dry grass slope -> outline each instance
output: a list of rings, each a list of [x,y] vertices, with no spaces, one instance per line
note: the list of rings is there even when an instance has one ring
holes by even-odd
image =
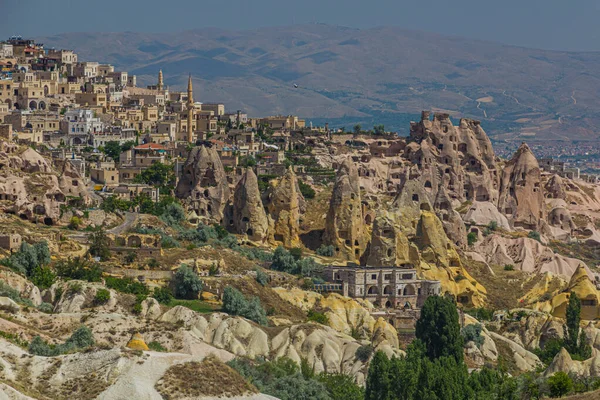
[[[156,390],[167,400],[173,400],[185,398],[193,398],[203,396],[225,397],[240,396],[253,393],[258,393],[258,390],[250,384],[240,375],[234,370],[220,361],[215,357],[209,356],[200,363],[196,362],[190,362],[173,366],[169,368],[163,377],[159,380],[155,386]]]

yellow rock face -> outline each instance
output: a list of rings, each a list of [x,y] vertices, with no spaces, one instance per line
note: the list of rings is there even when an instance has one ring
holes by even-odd
[[[144,340],[141,334],[137,333],[135,333],[127,344],[126,348],[127,347],[131,349],[136,350],[149,351],[149,349]]]
[[[446,235],[441,222],[433,212],[423,211],[417,227],[416,240],[421,252],[421,260],[418,273],[421,278],[440,281],[444,292],[453,294],[459,301],[466,298],[468,306],[480,307],[485,304],[486,289],[473,278],[465,269],[455,248]]]
[[[328,325],[338,331],[350,335],[354,333],[370,340],[376,345],[385,343],[395,348],[399,347],[397,332],[384,318],[375,319],[370,313],[373,308],[372,304],[368,301],[360,299],[353,299],[334,293],[330,294],[326,297],[314,292],[304,291],[299,289],[275,288],[275,292],[283,299],[306,311],[310,310],[318,306],[324,310],[328,318]]]
[[[576,293],[582,302],[581,313],[581,318],[585,320],[594,320],[600,315],[599,298],[598,292],[596,288],[589,278],[584,266],[582,264],[572,276],[567,289],[563,292],[556,295],[550,300],[551,312],[555,317],[565,318],[567,305],[569,301],[569,297],[571,293]]]

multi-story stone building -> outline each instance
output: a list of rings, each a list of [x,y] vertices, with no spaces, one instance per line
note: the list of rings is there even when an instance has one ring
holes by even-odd
[[[420,308],[428,296],[441,294],[441,283],[438,281],[417,279],[416,269],[411,265],[406,265],[394,267],[378,267],[350,265],[348,266],[326,266],[322,275],[325,281],[340,285],[341,292],[345,296],[365,299],[376,305],[387,308]]]

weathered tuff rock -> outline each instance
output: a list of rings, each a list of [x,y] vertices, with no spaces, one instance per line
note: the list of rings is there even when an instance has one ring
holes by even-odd
[[[464,221],[467,223],[480,226],[488,226],[492,221],[496,222],[498,227],[509,231],[511,230],[509,222],[505,215],[501,214],[493,203],[489,202],[474,202],[469,209],[464,217]]]
[[[30,281],[22,276],[12,271],[8,270],[3,270],[0,278],[0,282],[4,283],[14,289],[18,291],[21,298],[28,299],[32,302],[34,306],[39,306],[42,302],[42,297],[39,288]]]
[[[198,215],[200,219],[208,223],[221,223],[223,219],[225,206],[229,200],[230,192],[225,172],[219,156],[214,147],[198,146],[192,149],[183,167],[182,174],[177,185],[176,192],[177,197],[184,199],[186,205]]]
[[[566,200],[567,195],[566,190],[566,186],[562,178],[558,175],[554,174],[548,181],[544,187],[548,197],[550,198]]]
[[[415,145],[410,144],[406,148],[405,157],[418,166],[421,172],[420,180],[426,190],[430,191],[434,199],[439,186],[443,186],[451,198],[462,202],[467,200],[486,201],[496,202],[498,195],[498,178],[494,152],[490,140],[481,127],[479,121],[467,119],[461,119],[458,127],[453,126],[448,114],[435,114],[431,121],[429,112],[423,112],[420,122],[411,123],[410,138],[415,141]]]
[[[541,311],[551,313],[554,317],[565,318],[567,306],[569,302],[570,293],[576,293],[581,300],[582,304],[581,311],[581,320],[594,320],[600,316],[600,296],[594,284],[590,279],[590,275],[589,271],[585,265],[581,263],[572,276],[568,285],[564,290],[557,294],[550,301],[537,303],[535,308]]]
[[[226,350],[237,356],[253,358],[259,357],[272,358],[288,357],[299,364],[304,357],[316,373],[325,372],[340,372],[353,375],[360,384],[364,381],[366,371],[363,363],[355,357],[356,350],[360,347],[361,343],[349,336],[335,331],[331,328],[316,324],[305,324],[288,326],[278,331],[275,336],[271,336],[260,327],[244,319],[217,313],[205,317],[182,306],[176,306],[161,316],[160,321],[178,324],[182,324],[183,328],[196,338],[218,348]],[[398,355],[402,353],[388,345],[380,344],[379,349],[390,355]]]
[[[326,244],[333,245],[338,257],[348,261],[359,262],[366,247],[366,239],[365,235],[358,172],[357,168],[351,160],[347,159],[338,170],[326,219],[323,239]]]
[[[466,248],[467,244],[467,234],[465,225],[460,215],[452,206],[452,201],[443,185],[439,187],[434,203],[434,209],[438,217],[442,222],[446,235],[451,238],[456,246],[462,249]]]
[[[149,349],[147,345],[144,340],[143,336],[139,333],[134,333],[131,338],[126,347],[135,350],[149,351]]]
[[[61,160],[54,162],[59,171],[58,180],[59,186],[62,192],[67,196],[72,196],[79,197],[83,200],[84,204],[89,204],[90,198],[87,188],[83,179],[77,169],[73,166],[69,160]]]
[[[541,171],[537,160],[528,146],[524,142],[512,158],[506,165],[502,173],[499,202],[498,207],[500,211],[507,215],[511,223],[516,227],[523,227],[529,229],[538,229],[545,217],[545,211],[543,194],[541,188]]]
[[[271,180],[267,197],[267,208],[270,220],[269,233],[271,241],[283,243],[285,247],[296,247],[300,245],[299,233],[300,215],[304,213],[305,209],[305,201],[299,189],[297,178],[291,167],[290,167],[282,178]]]
[[[494,332],[489,332],[490,337],[496,342],[496,346],[498,346],[498,342],[508,346],[512,352],[514,361],[517,368],[522,371],[533,371],[542,365],[542,364],[538,357],[534,354],[513,341],[502,336]]]
[[[23,219],[41,222],[51,226],[60,220],[61,206],[66,204],[68,196],[79,197],[84,204],[89,204],[89,199],[86,187],[83,180],[67,161],[59,167],[59,171],[55,170],[45,158],[30,147],[24,150],[20,147],[0,141],[0,163],[3,173],[0,177],[0,203],[5,212],[9,212],[18,215]]]
[[[268,240],[268,233],[269,223],[261,198],[261,194],[259,190],[257,177],[252,169],[248,168],[236,186],[233,198],[233,202],[229,211],[229,226],[236,234],[246,235],[250,240],[262,242]]]
[[[417,266],[420,261],[419,252],[415,245],[411,244],[403,231],[397,222],[397,215],[383,210],[378,212],[373,224],[372,234],[366,264],[389,267],[407,265]]]
[[[574,274],[581,261],[573,258],[569,258],[556,253],[552,249],[533,239],[527,238],[510,238],[495,234],[491,234],[476,243],[476,250],[486,258],[486,262],[490,264],[502,266],[507,265],[512,265],[517,269],[528,272],[539,274],[550,272],[556,275],[561,275],[568,279]]]
[[[308,311],[317,307],[324,310],[328,318],[329,326],[339,332],[349,335],[353,332],[370,341],[376,346],[383,344],[388,345],[395,349],[399,348],[398,335],[396,329],[381,317],[377,319],[371,316],[370,312],[374,307],[369,301],[345,297],[335,293],[325,296],[317,293],[294,288],[290,289],[278,287],[273,289],[281,298],[305,311]]]
[[[25,351],[3,339],[0,340],[3,351],[0,357],[0,363],[3,367],[3,382],[0,386],[0,399],[27,400],[33,399],[22,394],[8,385],[13,384],[16,388],[27,387],[29,392],[41,392],[43,398],[92,398],[104,400],[125,399],[137,399],[160,400],[164,397],[156,389],[156,384],[171,366],[188,362],[200,362],[209,355],[216,356],[224,362],[231,360],[232,355],[208,345],[196,354],[145,352],[141,356],[134,352],[117,349],[75,353],[53,357],[31,356]],[[241,400],[270,400],[275,398],[262,394],[235,397]],[[27,370],[30,381],[23,381],[22,370]]]
[[[426,279],[440,280],[443,291],[453,296],[461,303],[478,307],[483,305],[485,301],[486,289],[474,280],[463,266],[459,254],[444,232],[441,222],[434,213],[422,210],[416,231],[415,241],[421,253],[421,260],[418,270],[420,276]]]
[[[596,353],[592,358],[582,361],[573,360],[568,352],[565,348],[562,348],[556,356],[543,374],[544,377],[549,377],[558,372],[564,372],[568,374],[583,377],[596,377],[600,376],[600,353]]]

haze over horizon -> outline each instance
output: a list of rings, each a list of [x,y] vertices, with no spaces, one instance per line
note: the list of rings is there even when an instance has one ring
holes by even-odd
[[[455,0],[451,7],[444,0],[431,0],[427,6],[417,2],[407,1],[379,0],[367,3],[356,0],[333,0],[327,1],[309,0],[295,3],[272,0],[259,0],[251,2],[243,0],[226,0],[217,7],[204,0],[181,0],[176,7],[158,0],[134,1],[127,2],[106,0],[101,7],[91,7],[86,1],[58,0],[51,2],[40,0],[27,0],[19,2],[0,0],[0,10],[4,17],[0,30],[0,39],[16,34],[24,37],[47,36],[67,32],[170,32],[211,27],[227,29],[252,29],[264,27],[312,23],[323,23],[363,29],[381,26],[395,26],[403,28],[490,41],[532,48],[573,51],[600,51],[600,26],[596,23],[600,15],[600,0],[580,0],[573,2],[531,0],[525,3],[515,0],[489,4],[470,0]]]

